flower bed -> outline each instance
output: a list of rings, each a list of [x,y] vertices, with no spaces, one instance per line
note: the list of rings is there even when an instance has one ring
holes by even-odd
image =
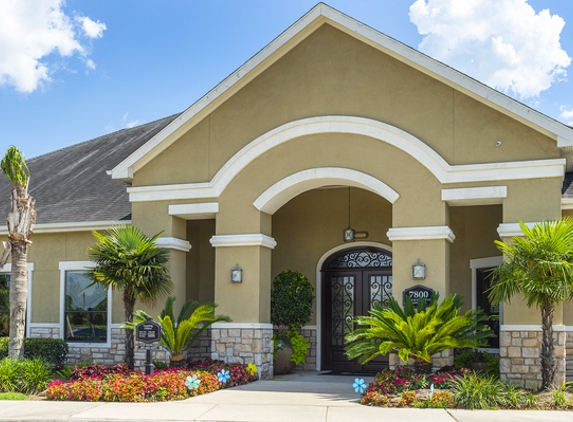
[[[451,408],[478,409],[548,409],[573,410],[573,394],[568,391],[573,385],[567,383],[551,390],[536,393],[518,388],[490,377],[484,376],[466,369],[442,371],[434,374],[420,374],[407,367],[400,367],[394,370],[386,369],[377,374],[372,383],[366,387],[362,379],[355,379],[353,386],[356,392],[363,393],[360,403],[365,405],[383,407]]]
[[[241,385],[256,380],[256,365],[228,364],[215,361],[197,362],[194,368],[156,370],[153,375],[144,375],[138,371],[131,371],[123,365],[116,365],[109,367],[101,365],[93,365],[75,370],[67,382],[59,380],[54,381],[48,386],[46,397],[50,400],[130,402],[142,402],[180,400],[232,386]]]

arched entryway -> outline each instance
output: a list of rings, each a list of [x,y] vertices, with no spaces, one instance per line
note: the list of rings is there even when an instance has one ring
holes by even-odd
[[[390,251],[379,248],[362,246],[343,250],[335,253],[326,259],[321,269],[322,281],[322,301],[321,336],[322,346],[321,369],[342,372],[377,372],[388,365],[388,356],[379,357],[364,366],[355,361],[349,361],[344,352],[344,336],[356,328],[353,322],[354,317],[360,315],[366,315],[376,302],[386,306],[392,294],[392,255]]]

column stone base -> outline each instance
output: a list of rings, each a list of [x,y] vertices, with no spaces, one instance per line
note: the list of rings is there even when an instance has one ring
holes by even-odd
[[[541,361],[540,356],[542,340],[542,333],[541,328],[535,328],[527,326],[502,326],[500,336],[500,377],[502,381],[511,383],[517,386],[532,389],[538,389],[542,384]],[[554,354],[556,369],[554,384],[560,386],[566,379],[566,342],[567,334],[564,330],[564,326],[554,326]]]
[[[257,366],[260,379],[269,379],[273,377],[273,328],[271,324],[253,323],[218,323],[211,326],[211,358],[215,360],[221,360],[228,363],[239,363],[246,364],[253,363]]]

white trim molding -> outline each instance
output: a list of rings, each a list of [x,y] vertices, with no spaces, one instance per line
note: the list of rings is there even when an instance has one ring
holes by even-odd
[[[81,222],[59,223],[50,223],[36,224],[32,227],[35,234],[52,233],[75,232],[106,230],[121,224],[131,224],[131,220],[113,220],[111,221],[99,221]],[[0,237],[8,234],[7,226],[0,226]]]
[[[442,183],[459,183],[558,177],[563,177],[566,159],[554,159],[518,162],[508,162],[451,166],[440,155],[418,138],[398,128],[373,119],[353,116],[318,116],[295,121],[283,125],[260,136],[242,148],[223,165],[210,182],[183,184],[127,187],[131,202],[166,200],[218,198],[231,181],[248,165],[256,159],[272,149],[286,142],[308,135],[330,133],[344,133],[369,137],[393,146],[407,153],[425,167]]]
[[[144,166],[229,98],[253,80],[320,27],[326,23],[409,66],[443,83],[555,140],[558,147],[573,146],[573,131],[565,125],[544,115],[466,75],[422,53],[351,18],[323,3],[319,3],[301,18],[184,112],[146,143],[111,170],[112,179],[131,180],[135,172]]]
[[[322,168],[315,168],[302,171],[295,173],[281,180],[270,187],[257,198],[252,204],[259,210],[272,215],[286,203],[302,193],[323,186],[342,185],[346,185],[365,189],[378,195],[386,199],[392,204],[396,202],[400,195],[389,186],[377,179],[365,173],[359,171],[346,168],[332,167],[326,167]]]
[[[277,243],[274,238],[261,234],[240,234],[238,235],[216,235],[211,238],[210,242],[213,247],[235,247],[256,246],[260,246],[272,249],[276,247]]]
[[[213,219],[219,211],[219,202],[209,202],[207,203],[179,204],[169,205],[168,210],[169,215],[178,217],[187,220]]]
[[[219,322],[211,324],[211,328],[220,329],[268,329],[272,330],[274,326],[270,323],[249,323],[229,322],[231,323],[223,322]]]
[[[390,241],[415,240],[435,240],[444,239],[451,243],[455,240],[455,236],[452,230],[447,226],[427,226],[423,227],[406,227],[390,228],[387,233],[387,235]]]
[[[173,237],[163,237],[156,239],[155,244],[163,248],[167,248],[179,251],[188,252],[193,246],[186,240]]]
[[[561,209],[564,210],[573,210],[573,198],[562,198],[561,203]]]
[[[542,331],[542,325],[500,325],[500,331]],[[553,324],[553,331],[562,332],[567,331],[567,326],[560,324]]]
[[[497,230],[498,234],[500,238],[507,237],[524,236],[519,223],[500,223]],[[531,228],[539,222],[528,222],[524,224],[528,227]]]
[[[442,189],[440,198],[451,206],[485,205],[502,204],[502,200],[507,197],[507,186],[491,186],[487,187],[456,188],[450,189]]]

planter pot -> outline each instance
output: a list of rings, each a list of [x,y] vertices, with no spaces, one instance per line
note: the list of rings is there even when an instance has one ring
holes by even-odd
[[[279,341],[279,348],[277,352],[277,359],[273,363],[274,368],[273,369],[274,374],[277,375],[287,374],[291,373],[295,365],[290,359],[291,359],[293,352],[290,342],[283,340]]]

